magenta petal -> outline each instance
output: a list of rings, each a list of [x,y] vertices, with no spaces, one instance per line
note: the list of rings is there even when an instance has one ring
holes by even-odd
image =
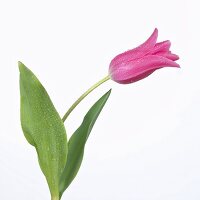
[[[131,50],[125,52],[117,56],[111,61],[110,65],[114,67],[115,66],[120,63],[124,62],[125,61],[129,61],[134,60],[140,58],[145,55],[153,49],[156,43],[158,35],[158,29],[156,28],[152,34],[144,43],[137,47]]]
[[[171,43],[168,39],[167,41],[164,41],[156,44],[154,47],[153,52],[152,50],[151,54],[155,54],[159,52],[168,52],[171,45]]]
[[[115,81],[119,83],[131,83],[137,81],[146,77],[152,73],[154,71],[160,68],[167,67],[179,67],[179,65],[173,61],[164,57],[155,55],[148,55],[138,60],[125,63],[121,65],[119,65],[117,69],[112,71],[112,67],[110,71],[111,78]]]
[[[154,70],[150,70],[146,72],[144,72],[144,73],[137,76],[136,76],[129,78],[116,81],[117,82],[121,84],[129,84],[140,80],[147,77],[153,73],[156,69],[152,69]]]
[[[153,33],[151,35],[144,43],[134,49],[140,52],[146,52],[146,53],[150,51],[152,49],[153,49],[156,44],[157,39],[158,35],[158,30],[159,29],[155,28]]]
[[[158,55],[169,59],[173,61],[175,61],[179,59],[179,56],[175,54],[173,54],[170,52],[159,52],[154,55]]]
[[[171,54],[166,55],[167,58],[172,60],[175,61],[179,59],[179,56],[175,54],[169,53]]]

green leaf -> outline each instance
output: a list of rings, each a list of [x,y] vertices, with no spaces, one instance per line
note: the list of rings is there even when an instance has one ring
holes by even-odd
[[[111,90],[110,90],[105,94],[93,105],[85,116],[83,121],[81,125],[80,126],[71,137],[68,143],[68,156],[66,165],[60,180],[60,195],[61,197],[63,193],[67,188],[73,180],[78,172],[82,162],[84,152],[84,148],[87,140],[95,122],[100,113],[104,106],[111,92]]]
[[[38,155],[38,158],[41,169],[46,178],[52,197],[54,198],[59,196],[59,181],[67,160],[67,139],[65,130],[64,125],[51,100],[45,89],[33,73],[23,64],[19,61],[20,79],[21,109],[20,107],[21,115],[21,121],[22,129],[26,138],[29,143],[35,147]]]

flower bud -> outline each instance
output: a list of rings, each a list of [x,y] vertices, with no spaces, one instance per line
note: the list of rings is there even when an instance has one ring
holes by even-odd
[[[151,36],[144,43],[137,47],[131,50],[125,52],[116,56],[111,62],[109,66],[109,74],[112,80],[119,83],[123,84],[127,84],[135,82],[147,77],[151,74],[156,70],[165,67],[181,67],[175,61],[180,58],[176,55],[171,53],[169,49],[171,44],[169,40],[164,41],[159,43],[156,43],[158,35],[158,31],[159,30],[155,29]]]

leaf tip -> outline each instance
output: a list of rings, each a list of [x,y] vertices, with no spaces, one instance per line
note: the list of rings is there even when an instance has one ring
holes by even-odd
[[[26,68],[24,64],[20,61],[18,61],[19,72],[20,71],[21,72]]]
[[[107,98],[109,97],[112,91],[112,88],[104,95],[108,97]]]

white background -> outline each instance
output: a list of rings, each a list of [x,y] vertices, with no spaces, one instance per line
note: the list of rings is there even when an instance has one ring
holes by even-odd
[[[180,56],[181,69],[167,68],[157,71],[146,79],[130,85],[120,85],[110,81],[102,86],[80,104],[66,122],[66,128],[69,137],[81,122],[84,115],[90,106],[104,93],[110,88],[113,88],[110,98],[93,129],[86,148],[83,164],[77,177],[63,196],[63,200],[189,200],[200,200],[200,92],[199,39],[200,35],[198,17],[199,8],[198,1],[174,0],[163,1],[159,0],[142,0],[138,1],[130,0],[103,0],[99,1],[91,0],[78,1],[60,0],[54,1],[0,0],[0,9],[0,123],[0,199],[11,200],[15,199],[26,200],[46,200],[50,199],[48,188],[44,177],[39,169],[35,149],[26,142],[20,127],[19,111],[18,60],[22,61],[36,74],[47,90],[60,114],[62,115],[78,96],[94,83],[107,74],[109,62],[117,54],[134,47],[145,41],[156,27],[159,29],[159,41],[170,39],[172,43],[171,50]]]

